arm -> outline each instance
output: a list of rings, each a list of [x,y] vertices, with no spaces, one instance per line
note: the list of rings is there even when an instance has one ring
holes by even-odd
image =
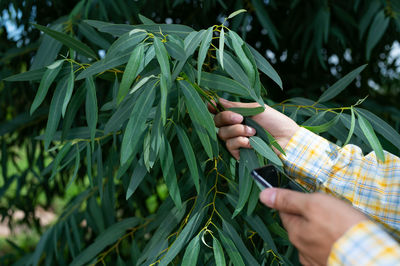
[[[342,148],[311,132],[301,127],[294,135],[288,143],[285,149],[286,156],[280,155],[281,158],[289,175],[295,177],[298,182],[310,188],[315,189],[317,183],[320,185],[319,190],[329,193],[333,191],[349,200],[356,207],[376,220],[396,229],[400,230],[400,224],[398,218],[400,213],[399,209],[400,201],[400,159],[392,154],[385,152],[385,162],[378,162],[374,152],[364,156],[360,148],[353,145],[347,145]]]
[[[296,246],[299,251],[301,263],[307,265],[397,265],[400,260],[400,246],[380,226],[369,220],[363,214],[344,202],[330,196],[319,193],[306,194],[283,189],[265,189],[260,195],[260,200],[266,205],[279,211],[283,224],[288,232],[290,241]]]
[[[378,163],[373,152],[364,157],[359,148],[353,145],[348,145],[341,149],[337,146],[303,128],[299,127],[294,121],[276,110],[266,106],[266,111],[252,118],[275,137],[280,145],[284,148],[287,156],[280,155],[289,174],[308,187],[314,190],[317,178],[321,185],[320,189],[326,192],[332,191],[350,200],[353,205],[375,219],[393,228],[400,229],[399,209],[400,201],[400,159],[388,153],[385,153],[385,163]],[[218,134],[221,139],[226,141],[226,146],[233,156],[238,159],[240,147],[250,147],[248,137],[255,134],[241,123],[243,119],[240,115],[228,111],[217,113],[214,119],[216,126],[220,128]],[[254,107],[259,105],[255,103],[246,104],[221,100],[222,104],[226,107]],[[211,106],[210,111],[215,113]]]

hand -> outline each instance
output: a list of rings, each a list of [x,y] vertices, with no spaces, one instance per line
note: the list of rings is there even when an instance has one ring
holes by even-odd
[[[239,148],[250,148],[249,140],[248,137],[255,135],[255,130],[247,126],[241,124],[243,117],[236,113],[229,111],[224,111],[217,114],[217,112],[210,104],[209,107],[210,112],[216,114],[214,118],[215,123],[219,130],[218,135],[222,140],[226,141],[227,150],[237,159],[239,159]],[[275,138],[280,146],[284,148],[299,127],[293,120],[276,110],[266,105],[265,106],[265,111],[262,113],[252,117],[252,119],[262,126],[266,130]],[[225,108],[238,107],[252,108],[260,106],[258,103],[247,103],[233,102],[220,98],[220,102]]]
[[[273,188],[262,191],[260,195],[261,202],[270,207],[279,210],[281,219],[285,228],[288,232],[289,238],[293,245],[299,250],[301,263],[308,265],[326,265],[331,250],[333,245],[348,229],[362,221],[367,219],[367,217],[346,203],[331,196],[320,193],[307,194],[283,189]]]

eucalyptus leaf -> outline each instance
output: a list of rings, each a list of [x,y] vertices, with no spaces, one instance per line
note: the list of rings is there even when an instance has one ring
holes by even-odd
[[[60,32],[54,30],[41,25],[35,24],[32,25],[36,27],[36,28],[42,31],[55,39],[59,41],[68,47],[90,58],[97,59],[96,55],[91,48],[90,48],[84,43],[64,33]]]
[[[385,157],[384,152],[380,143],[370,123],[363,116],[358,113],[357,112],[358,118],[358,122],[361,128],[371,147],[375,152],[376,156],[379,160],[383,162],[385,161]]]
[[[32,115],[34,111],[38,108],[45,98],[47,94],[49,88],[57,76],[61,69],[62,64],[61,64],[59,63],[64,61],[60,60],[55,62],[56,63],[55,67],[47,68],[47,69],[42,78],[39,87],[38,92],[37,92],[31,107],[30,110],[30,114]]]
[[[319,103],[326,102],[332,99],[345,89],[365,68],[367,66],[366,64],[357,68],[346,75],[326,90],[320,97],[318,101]]]

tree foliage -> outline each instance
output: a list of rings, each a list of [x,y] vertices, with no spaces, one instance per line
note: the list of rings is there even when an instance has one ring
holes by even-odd
[[[254,150],[243,149],[239,163],[232,158],[218,140],[212,118],[205,105],[220,97],[268,104],[289,115],[301,125],[342,145],[350,142],[361,146],[366,151],[373,149],[382,161],[382,147],[398,154],[400,136],[390,125],[360,106],[379,106],[380,96],[399,93],[392,89],[398,82],[389,77],[396,64],[385,64],[385,71],[378,70],[379,62],[387,62],[389,51],[383,48],[395,40],[390,33],[399,31],[398,4],[394,1],[354,1],[354,6],[342,1],[335,3],[320,1],[260,1],[170,1],[84,1],[62,4],[55,0],[51,8],[61,5],[69,12],[49,14],[50,19],[37,16],[36,23],[29,26],[30,8],[47,4],[29,0],[23,4],[13,3],[13,8],[24,11],[19,23],[29,29],[14,49],[3,53],[2,75],[21,72],[2,81],[1,113],[7,110],[1,126],[2,158],[2,216],[10,216],[9,210],[23,209],[26,214],[25,222],[36,227],[42,234],[39,242],[33,251],[17,249],[18,255],[4,256],[5,262],[19,258],[19,264],[81,264],[109,262],[149,265],[153,263],[212,264],[222,265],[230,260],[234,265],[280,264],[298,264],[296,251],[289,241],[276,213],[258,204],[259,189],[249,176],[250,170],[266,163],[281,163],[270,147],[280,148],[269,134],[248,117],[245,122],[257,129],[257,136],[250,139]],[[73,195],[54,224],[44,230],[32,216],[40,192],[47,198],[39,204],[49,207],[56,196],[64,196],[71,184],[79,184],[80,190]],[[17,165],[17,147],[25,147],[28,166],[8,176],[9,161]],[[373,80],[383,86],[365,101],[368,80]],[[259,112],[262,108],[233,110],[247,117]],[[398,109],[394,108],[387,120],[391,122],[398,120]],[[175,22],[179,19],[182,24],[163,23],[166,18]],[[280,103],[286,96],[300,96],[285,101]],[[229,13],[246,7],[247,12]],[[216,23],[210,21],[210,13],[216,17]],[[332,62],[332,55],[338,56],[338,62]],[[152,12],[157,3],[160,11]],[[44,33],[38,40],[40,30]]]

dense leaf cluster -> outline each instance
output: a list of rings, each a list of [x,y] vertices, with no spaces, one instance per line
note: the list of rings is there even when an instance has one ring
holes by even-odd
[[[353,6],[347,2],[293,1],[224,1],[155,1],[161,10],[153,13],[152,4],[141,1],[82,1],[61,6],[69,12],[51,14],[45,20],[37,10],[34,26],[28,24],[33,6],[53,8],[61,4],[57,1],[12,3],[23,15],[18,22],[27,28],[15,50],[3,52],[1,73],[4,77],[27,70],[2,81],[0,112],[5,115],[0,130],[2,146],[2,216],[10,216],[10,210],[22,209],[26,214],[25,222],[43,230],[40,241],[34,251],[16,249],[19,255],[7,255],[2,260],[10,262],[23,255],[20,264],[75,264],[112,262],[149,265],[153,263],[212,264],[223,265],[230,260],[236,265],[279,264],[297,264],[297,255],[275,213],[257,204],[259,189],[249,176],[249,171],[267,163],[282,165],[270,147],[280,148],[269,134],[248,117],[246,123],[257,129],[257,135],[250,140],[254,150],[242,150],[240,164],[231,158],[216,136],[216,130],[206,105],[222,96],[235,100],[265,102],[290,116],[305,127],[343,145],[350,142],[377,153],[379,159],[383,159],[381,141],[385,148],[397,154],[400,148],[400,135],[383,120],[359,106],[379,106],[380,95],[399,95],[392,87],[398,83],[387,74],[396,67],[387,63],[389,51],[383,48],[395,40],[389,33],[399,31],[398,7],[395,1],[355,1]],[[47,229],[41,228],[37,220],[31,218],[40,193],[45,193],[45,200],[38,203],[48,207],[56,195],[63,196],[68,187],[78,183],[81,190],[73,195],[54,225]],[[19,153],[28,161],[28,165],[9,176],[9,161],[17,165]],[[374,100],[364,99],[369,78],[383,86],[372,94]],[[250,116],[260,112],[263,108],[232,110]],[[393,107],[388,120],[392,122],[399,118],[399,111]],[[249,12],[236,12],[227,19],[229,12],[245,7]],[[299,96],[281,103],[276,101],[289,96]],[[183,24],[164,24],[165,19],[169,22],[178,20]],[[386,70],[378,69],[378,62],[385,63]],[[210,20],[210,13],[216,18],[215,26]],[[334,55],[339,58],[337,63],[331,61]],[[13,45],[7,38],[2,44]],[[44,33],[38,41],[39,30]],[[274,63],[273,67],[264,56]],[[340,104],[331,102],[338,99]]]

